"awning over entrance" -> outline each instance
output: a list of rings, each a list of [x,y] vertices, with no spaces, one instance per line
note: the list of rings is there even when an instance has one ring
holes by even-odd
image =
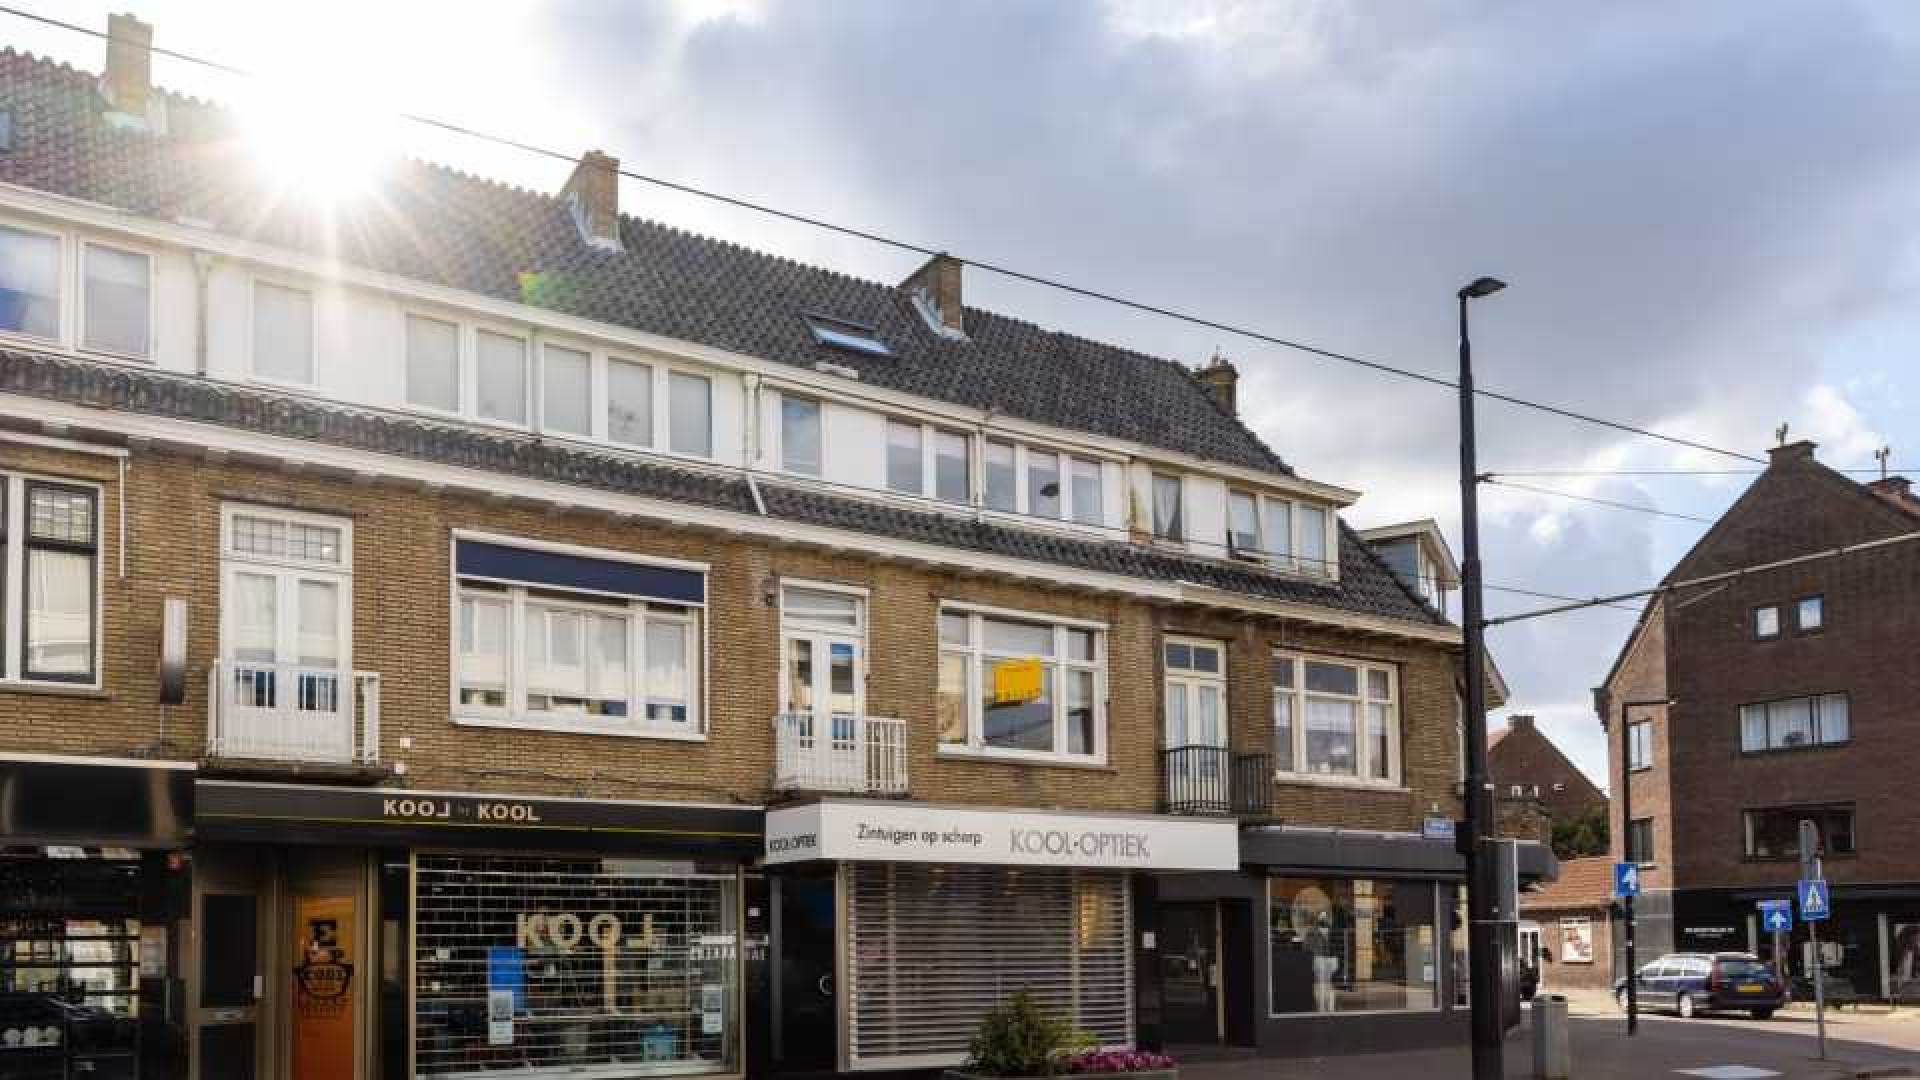
[[[1251,865],[1292,869],[1445,875],[1464,874],[1464,862],[1451,840],[1427,839],[1415,834],[1281,826],[1247,828],[1240,836],[1242,859]],[[1536,842],[1522,841],[1517,844],[1518,873],[1523,881],[1552,880],[1558,875],[1558,864],[1550,849]]]
[[[1211,820],[1161,815],[1083,814],[1027,810],[967,808],[919,803],[831,800],[776,808],[766,814],[766,862],[773,864],[828,860],[975,864],[1157,870],[1237,870],[1240,864],[1238,826],[1232,819]]]
[[[535,845],[542,851],[651,852],[666,850],[734,858],[757,856],[762,841],[762,809],[756,806],[638,802],[501,794],[454,793],[383,788],[371,789],[203,780],[197,787],[197,834],[202,840],[383,845],[402,847],[491,847],[511,850]]]

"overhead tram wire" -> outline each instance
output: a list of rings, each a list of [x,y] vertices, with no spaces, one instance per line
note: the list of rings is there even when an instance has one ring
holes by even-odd
[[[1710,525],[1715,523],[1717,519],[1664,510],[1654,507],[1622,502],[1553,489],[1495,479],[1483,474],[1482,481],[1490,485],[1591,504],[1613,509],[1628,511]]]
[[[1495,470],[1482,473],[1489,480],[1510,477],[1560,478],[1565,477],[1651,477],[1674,476],[1755,476],[1762,474],[1765,469],[1724,469],[1649,468],[1645,469],[1558,469]],[[1908,467],[1890,466],[1884,470],[1879,467],[1838,468],[1829,466],[1835,472],[1850,475],[1895,475],[1920,471],[1920,466]]]
[[[649,185],[927,257],[945,255],[987,273],[1287,349],[1449,389],[1459,388],[1452,379],[1350,354],[1207,317],[987,261],[966,258],[936,248],[621,167],[619,176]],[[1477,387],[1475,395],[1515,406],[1696,450],[1764,465],[1764,458],[1531,399]],[[11,6],[0,5],[0,13],[118,44],[142,47],[150,53],[250,80],[262,80],[261,74],[238,66],[163,47],[115,39],[107,32]],[[570,164],[577,163],[575,155],[418,113],[396,112],[394,118],[416,125]]]

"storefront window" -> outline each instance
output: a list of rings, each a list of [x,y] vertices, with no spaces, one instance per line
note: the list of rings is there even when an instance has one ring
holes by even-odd
[[[46,848],[0,848],[0,969],[0,1077],[107,1075],[133,1077],[137,1072],[140,924],[136,916],[140,886],[140,862],[134,853],[119,849]]]
[[[425,1078],[560,1074],[579,1077],[719,1071],[734,1069],[738,1042],[737,871],[731,867],[667,861],[590,857],[533,858],[423,854],[416,859],[414,934],[417,1074]]]
[[[1274,878],[1269,881],[1271,1012],[1279,1014],[1423,1010],[1436,1008],[1438,951],[1435,888],[1429,883],[1356,878]]]
[[[1450,923],[1449,938],[1450,965],[1449,972],[1453,1005],[1464,1008],[1470,1005],[1471,980],[1468,958],[1470,922],[1466,886],[1457,884],[1452,891],[1453,913]]]

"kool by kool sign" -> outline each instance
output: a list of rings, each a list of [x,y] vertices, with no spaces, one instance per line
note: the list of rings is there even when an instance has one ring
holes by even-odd
[[[531,804],[516,802],[404,797],[382,799],[382,815],[390,819],[413,820],[469,820],[479,822],[509,824],[538,824],[543,820]]]

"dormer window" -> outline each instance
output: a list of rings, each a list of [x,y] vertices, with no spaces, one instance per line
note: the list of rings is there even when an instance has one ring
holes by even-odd
[[[877,356],[891,356],[891,349],[878,335],[877,328],[872,325],[810,312],[805,318],[817,344]]]

